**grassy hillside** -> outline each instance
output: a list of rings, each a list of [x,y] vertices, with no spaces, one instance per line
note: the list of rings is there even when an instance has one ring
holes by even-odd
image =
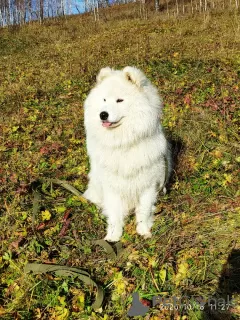
[[[117,7],[100,12],[100,20],[95,22],[91,15],[77,16],[14,28],[0,30],[0,241],[0,319],[41,319],[54,320],[77,319],[127,319],[127,312],[132,301],[131,294],[137,291],[146,304],[150,304],[154,296],[171,297],[189,296],[191,301],[181,308],[161,310],[159,306],[152,307],[145,317],[134,317],[138,319],[238,319],[240,314],[240,285],[239,281],[240,257],[239,129],[240,71],[240,20],[237,11],[209,12],[192,16],[170,17],[164,12],[157,15],[149,12],[148,19],[141,19],[138,5]],[[157,86],[164,100],[164,113],[163,124],[173,146],[175,165],[174,175],[167,196],[159,195],[152,239],[144,240],[135,233],[134,219],[129,216],[122,241],[123,251],[116,259],[94,242],[104,237],[106,222],[95,207],[67,189],[71,185],[81,192],[86,189],[88,168],[83,123],[83,101],[94,83],[96,74],[102,66],[121,68],[127,65],[134,65],[141,68]],[[94,310],[91,306],[96,294],[96,288],[85,284],[79,279],[51,273],[34,275],[24,273],[24,266],[29,262],[60,265],[85,269],[97,283],[101,284],[105,291],[104,303],[100,309]],[[226,299],[228,294],[235,304],[227,310],[213,310],[206,306],[201,312],[194,297]],[[57,179],[67,181],[68,185],[60,186]]]

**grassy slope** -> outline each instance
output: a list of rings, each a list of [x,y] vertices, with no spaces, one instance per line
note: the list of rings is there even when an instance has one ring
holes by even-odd
[[[1,198],[0,207],[0,272],[0,319],[124,319],[131,300],[130,295],[135,289],[144,297],[149,299],[158,294],[180,296],[184,294],[208,297],[216,293],[223,297],[226,292],[221,274],[228,257],[233,249],[238,250],[240,233],[238,180],[239,156],[239,95],[240,50],[239,15],[228,13],[210,14],[178,19],[167,19],[164,15],[152,16],[147,20],[137,19],[134,7],[131,11],[117,13],[116,9],[106,10],[100,23],[94,23],[90,16],[72,17],[41,25],[35,24],[12,30],[0,30],[0,150],[1,154],[0,185]],[[93,241],[104,236],[105,223],[94,206],[89,206],[64,189],[46,182],[38,182],[43,178],[53,178],[66,179],[80,191],[84,191],[87,181],[86,177],[88,165],[85,149],[82,106],[86,95],[94,83],[96,74],[100,68],[107,65],[118,67],[135,65],[143,69],[150,78],[159,88],[165,103],[165,115],[163,123],[179,154],[173,182],[168,194],[159,198],[152,239],[144,241],[136,235],[133,218],[128,219],[122,241],[126,253],[117,261],[113,261],[98,247],[94,246]],[[86,268],[97,281],[103,284],[107,293],[102,313],[94,313],[89,306],[94,296],[94,291],[68,279],[40,276],[25,276],[22,269],[28,261],[68,265]],[[152,308],[147,319],[177,319],[187,314],[186,310],[171,312]],[[42,194],[39,213],[33,214],[33,192],[36,188]],[[188,313],[188,319],[203,319],[203,314],[196,308]],[[239,289],[229,287],[235,299],[239,301]],[[239,303],[231,311],[231,315],[239,315]]]

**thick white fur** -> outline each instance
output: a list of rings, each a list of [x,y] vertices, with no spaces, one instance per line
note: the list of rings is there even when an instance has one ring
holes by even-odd
[[[88,188],[84,194],[87,199],[103,209],[108,221],[106,240],[111,241],[117,241],[121,238],[124,222],[124,218],[130,210],[135,209],[137,226],[137,233],[150,238],[153,221],[153,210],[159,190],[163,189],[171,171],[171,163],[168,145],[160,123],[162,103],[157,90],[140,70],[134,67],[127,67],[120,71],[107,68],[102,69],[97,77],[97,84],[91,91],[85,102],[85,125],[87,140],[87,149],[90,160],[91,169],[89,175],[89,181]],[[103,127],[99,114],[104,111],[109,113],[109,122],[116,122],[120,121],[120,125],[116,127]],[[116,102],[118,98],[125,100],[121,102]]]

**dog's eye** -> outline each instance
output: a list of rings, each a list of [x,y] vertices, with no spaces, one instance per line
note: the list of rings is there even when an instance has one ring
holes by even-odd
[[[103,99],[105,103],[106,101],[105,97],[104,99]]]
[[[122,99],[117,99],[116,102],[119,103],[125,101]]]

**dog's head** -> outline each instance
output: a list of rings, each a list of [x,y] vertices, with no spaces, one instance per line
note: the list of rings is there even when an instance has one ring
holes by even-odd
[[[156,127],[161,111],[162,104],[156,88],[150,82],[142,71],[134,67],[126,67],[122,70],[115,70],[108,67],[100,70],[97,76],[97,83],[90,93],[85,103],[85,123],[86,129],[94,126],[96,134],[106,135],[108,138],[113,136],[117,144],[120,138],[125,141],[124,134],[128,136],[127,140],[137,139],[139,136],[148,135],[149,131],[153,131]]]

